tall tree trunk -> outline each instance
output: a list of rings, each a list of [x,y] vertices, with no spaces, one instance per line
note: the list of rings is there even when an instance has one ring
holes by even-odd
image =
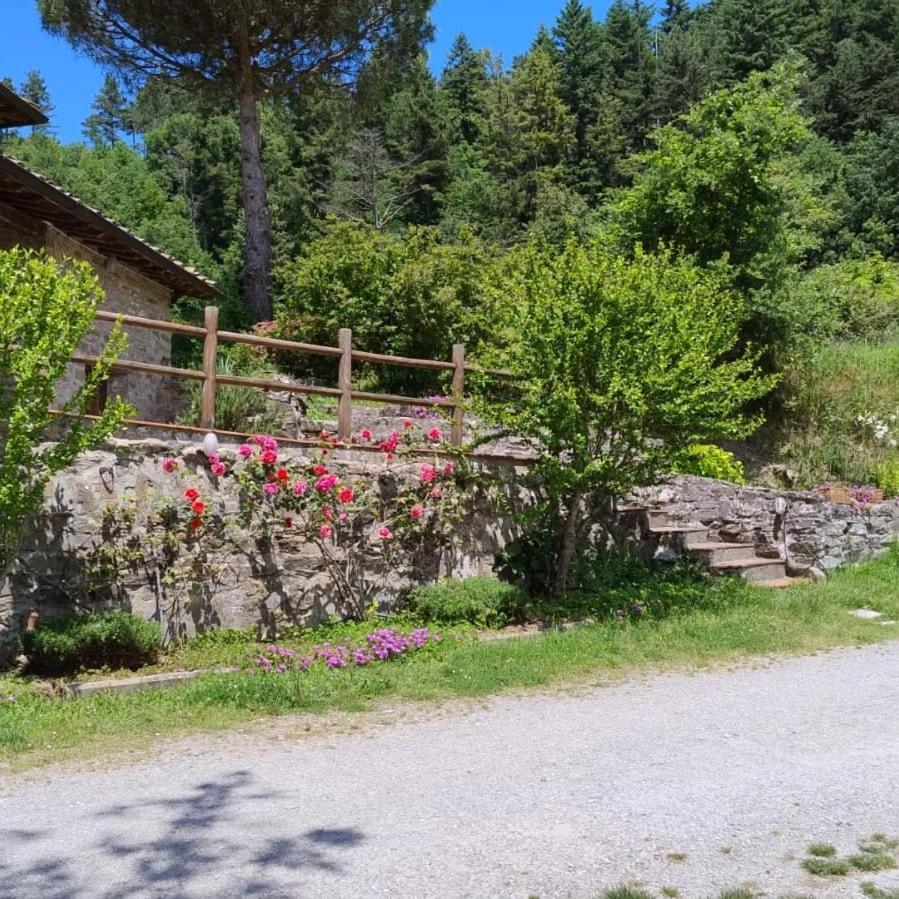
[[[552,593],[555,598],[561,598],[567,589],[570,567],[576,548],[582,501],[582,492],[576,491],[572,496],[569,503],[568,513],[562,526],[556,568],[552,585]]]
[[[242,200],[246,222],[246,244],[244,280],[246,299],[255,321],[270,321],[273,313],[271,295],[271,240],[269,216],[266,204],[266,185],[261,156],[261,147],[251,60],[248,49],[242,61],[239,97],[239,129],[241,146]]]

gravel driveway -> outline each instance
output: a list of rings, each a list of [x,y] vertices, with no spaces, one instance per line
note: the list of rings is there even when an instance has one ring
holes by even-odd
[[[396,719],[385,726],[366,723],[357,731],[304,738],[279,721],[245,734],[170,743],[131,766],[34,775],[23,781],[0,780],[0,897],[235,897],[239,896],[594,897],[610,886],[637,881],[654,892],[675,887],[682,897],[717,897],[721,891],[750,883],[767,896],[859,896],[863,879],[899,888],[896,873],[833,879],[813,878],[798,865],[811,840],[833,841],[844,852],[875,830],[899,835],[899,643],[724,671],[662,675],[571,692],[507,696],[482,705],[427,712],[403,707],[379,714]]]

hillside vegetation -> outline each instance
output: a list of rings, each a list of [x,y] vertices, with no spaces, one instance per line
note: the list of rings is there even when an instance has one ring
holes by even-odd
[[[766,459],[787,463],[803,486],[833,480],[875,484],[888,493],[899,492],[899,377],[899,7],[888,0],[828,0],[813,5],[797,0],[669,0],[657,11],[639,0],[615,0],[601,21],[579,0],[568,0],[523,54],[508,61],[458,35],[441,72],[432,73],[422,44],[412,63],[392,65],[376,57],[362,64],[350,87],[334,72],[304,82],[304,89],[259,100],[259,112],[272,239],[276,330],[283,336],[333,344],[336,327],[351,326],[359,348],[448,359],[453,342],[465,341],[470,358],[501,361],[513,316],[504,286],[517,281],[535,246],[552,256],[570,242],[595,243],[626,257],[666,250],[719,277],[722,291],[739,300],[740,342],[780,383],[764,401]],[[224,290],[223,322],[235,328],[252,324],[242,284],[246,236],[235,103],[225,95],[199,91],[179,78],[155,77],[130,93],[109,77],[85,126],[85,143],[62,145],[48,128],[3,138],[3,149],[149,239],[216,277]],[[442,388],[411,373],[364,373],[371,386],[422,393]],[[281,359],[276,364],[297,375],[327,378],[334,372],[300,359]],[[51,106],[38,75],[23,86],[36,102]],[[200,315],[192,301],[181,301],[178,312],[189,321]]]

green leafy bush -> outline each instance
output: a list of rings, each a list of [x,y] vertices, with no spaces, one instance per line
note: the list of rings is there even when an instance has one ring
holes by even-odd
[[[521,617],[526,601],[525,595],[521,589],[490,576],[476,576],[457,581],[447,580],[417,588],[411,593],[410,602],[412,610],[426,621],[448,624],[465,622],[485,627],[500,627]]]
[[[0,578],[15,556],[26,521],[40,510],[48,480],[115,432],[132,408],[118,396],[111,399],[97,421],[91,423],[74,415],[62,417],[48,411],[56,400],[56,385],[65,374],[69,360],[93,324],[94,315],[104,296],[97,278],[88,264],[70,261],[62,264],[42,254],[15,249],[0,252]],[[127,341],[117,326],[111,332],[83,386],[60,406],[65,413],[84,413]]]
[[[899,496],[899,458],[891,457],[880,462],[875,465],[873,471],[874,481],[877,487],[882,490],[885,496],[889,498]]]
[[[712,444],[692,444],[675,460],[674,472],[678,473],[710,478],[726,481],[742,485],[746,482],[742,463],[734,457],[732,453]]]
[[[24,650],[29,659],[29,671],[36,674],[59,676],[72,674],[80,670],[99,668],[136,668],[156,662],[161,646],[160,630],[155,623],[123,611],[114,611],[97,615],[67,615],[43,619],[35,630],[26,632],[23,638]]]
[[[428,359],[450,360],[452,344],[464,342],[470,356],[489,332],[487,325],[489,307],[482,281],[491,259],[483,245],[470,236],[453,244],[441,243],[436,229],[414,228],[395,236],[358,223],[329,221],[321,238],[309,244],[301,255],[281,269],[282,298],[277,310],[280,337],[308,342],[335,346],[339,328],[351,328],[356,349]],[[434,392],[438,384],[430,374],[412,369],[378,366],[361,369],[362,378],[369,384],[383,389]],[[333,361],[304,356],[293,361],[299,374],[333,378],[336,372]]]

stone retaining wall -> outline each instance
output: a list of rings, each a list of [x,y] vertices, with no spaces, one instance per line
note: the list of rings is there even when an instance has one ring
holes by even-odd
[[[799,491],[781,492],[769,488],[743,487],[705,478],[678,476],[663,485],[635,490],[633,499],[638,503],[662,506],[673,519],[682,522],[700,522],[709,526],[711,535],[722,541],[754,543],[761,554],[786,559],[789,574],[807,573],[814,577],[821,577],[842,564],[862,561],[882,552],[899,537],[899,501],[879,502],[863,509],[853,504],[831,502],[816,493]],[[775,501],[780,496],[787,500],[787,511],[782,520],[775,514]]]
[[[197,548],[194,559],[186,549],[185,564],[194,564],[197,575],[179,583],[166,583],[165,571],[143,558],[146,544],[146,517],[164,497],[181,498],[185,483],[161,470],[162,459],[174,455],[207,497],[217,489],[196,444],[143,440],[113,440],[105,449],[88,453],[49,486],[45,511],[27,536],[20,562],[0,586],[0,634],[20,625],[30,608],[42,614],[79,608],[123,608],[159,621],[170,635],[181,637],[221,627],[244,628],[267,620],[275,608],[277,616],[297,623],[309,623],[342,614],[318,549],[288,535],[270,545],[246,531],[219,546]],[[497,503],[485,488],[475,488],[462,521],[455,527],[451,543],[432,550],[419,549],[417,558],[405,558],[376,584],[372,600],[388,607],[413,586],[443,576],[464,576],[492,571],[496,554],[516,535],[512,509],[528,497],[515,486],[515,465],[492,462],[476,466],[491,471],[492,491],[504,491],[508,502]],[[374,475],[385,467],[381,454],[333,450],[330,458],[355,476]],[[114,545],[125,549],[117,556],[120,577],[102,576],[102,553]],[[280,455],[286,464],[307,451],[282,447]],[[110,507],[131,512],[109,516]]]

